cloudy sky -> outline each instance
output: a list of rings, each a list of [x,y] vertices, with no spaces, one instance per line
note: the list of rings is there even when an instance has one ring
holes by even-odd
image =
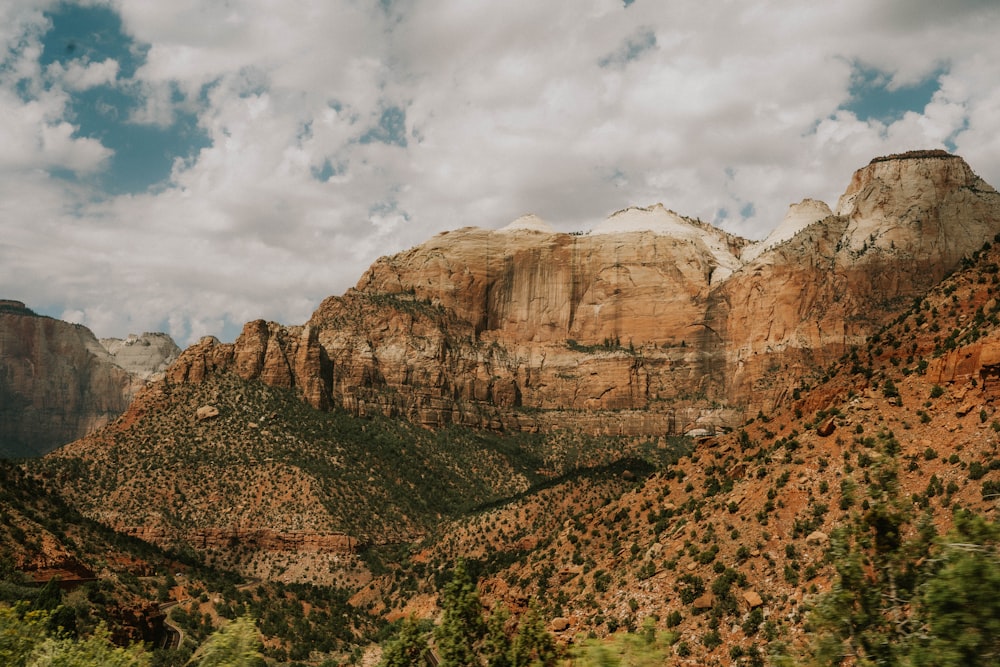
[[[658,203],[750,238],[761,238],[780,221],[789,204],[810,196],[834,204],[855,170],[877,155],[917,148],[945,148],[962,155],[985,180],[1000,185],[1000,5],[993,0],[770,0],[505,0],[115,0],[72,3],[6,0],[0,4],[0,298],[18,298],[40,313],[88,325],[100,337],[164,329],[183,345],[209,333],[230,341],[246,321],[260,317],[294,325],[305,321],[324,296],[343,293],[375,258],[407,248],[443,230],[470,225],[497,228],[530,211],[566,231],[588,229],[616,209]]]

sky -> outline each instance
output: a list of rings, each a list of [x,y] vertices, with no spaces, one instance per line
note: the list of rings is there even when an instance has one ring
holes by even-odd
[[[247,321],[259,318],[301,325],[326,296],[343,294],[376,258],[406,249],[446,230],[472,225],[498,229],[523,214],[534,213],[562,231],[586,231],[617,209],[657,204],[752,239],[762,238],[781,221],[789,205],[810,196],[834,206],[853,173],[875,156],[915,149],[944,148],[962,156],[987,182],[1000,187],[1000,8],[996,0],[715,0],[505,0],[91,0],[80,2],[5,0],[0,5],[0,298],[17,298],[39,313],[85,325],[101,338],[164,330],[183,346],[209,334],[231,341]]]

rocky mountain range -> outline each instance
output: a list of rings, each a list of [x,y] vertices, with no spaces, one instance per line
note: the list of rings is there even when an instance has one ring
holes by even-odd
[[[111,423],[24,468],[89,519],[157,545],[195,555],[213,567],[271,581],[335,587],[358,613],[389,620],[437,615],[442,575],[461,557],[475,566],[486,607],[526,614],[533,604],[565,645],[588,634],[604,637],[647,624],[670,635],[669,650],[682,664],[763,664],[763,653],[809,654],[806,620],[822,594],[833,587],[848,549],[861,554],[860,582],[873,589],[879,581],[887,531],[892,544],[950,531],[962,509],[989,512],[1000,483],[1000,196],[959,158],[937,150],[877,158],[856,172],[836,206],[804,199],[763,242],[741,239],[658,206],[622,210],[588,233],[563,235],[531,215],[497,231],[465,227],[373,264],[352,290],[324,301],[304,325],[251,321],[233,344],[207,338],[188,348]],[[211,614],[222,604],[205,596],[188,613]],[[918,607],[915,598],[893,611],[906,616]]]
[[[171,382],[198,381],[210,369],[233,368],[242,377],[298,390],[313,407],[340,406],[358,415],[376,412],[435,427],[451,423],[510,430],[543,430],[570,420],[585,429],[637,434],[677,433],[734,426],[785,401],[809,369],[825,366],[875,332],[903,305],[925,292],[1000,230],[1000,194],[973,173],[963,159],[937,150],[879,158],[855,173],[835,209],[811,199],[791,206],[785,219],[764,242],[752,243],[658,206],[620,210],[587,234],[556,233],[532,215],[496,231],[470,227],[441,234],[411,250],[378,260],[345,295],[325,299],[306,324],[296,327],[250,322],[235,344],[221,345],[209,339],[187,351],[170,371]]]
[[[18,300],[0,300],[0,457],[38,456],[86,435],[118,417],[147,382],[160,377],[181,351],[167,334],[149,333],[124,339],[98,339],[87,328],[36,314]]]

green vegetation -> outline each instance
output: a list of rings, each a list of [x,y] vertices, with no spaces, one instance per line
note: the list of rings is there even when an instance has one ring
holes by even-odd
[[[520,619],[515,632],[508,632],[507,627],[510,616],[504,609],[496,609],[486,617],[475,585],[466,568],[464,561],[458,560],[450,580],[441,591],[441,604],[443,611],[440,624],[431,631],[414,618],[405,619],[400,625],[398,635],[384,646],[380,667],[400,667],[419,664],[430,650],[429,643],[432,634],[440,667],[555,667],[558,656],[554,639],[545,629],[537,610],[533,605]]]
[[[586,639],[578,643],[571,652],[575,664],[585,667],[657,667],[670,663],[674,645],[678,642],[678,634],[671,632],[657,632],[652,618],[646,618],[641,629],[638,633],[619,633],[609,640]]]
[[[902,536],[908,517],[893,503],[880,502],[846,528],[835,530],[832,551],[837,577],[832,591],[819,599],[807,621],[814,638],[808,657],[823,666],[840,664],[956,667],[999,664],[1000,660],[1000,528],[981,517],[961,510],[954,515],[955,529],[943,538],[936,538],[930,522],[918,524],[915,537],[905,541]]]
[[[101,625],[86,637],[77,637],[53,626],[54,615],[43,611],[29,611],[23,604],[12,607],[0,606],[0,663],[6,667],[154,667],[159,664],[156,655],[140,643],[133,643],[124,647],[115,645],[107,628]],[[189,664],[193,667],[265,667],[259,634],[250,618],[239,618],[209,637]]]
[[[607,466],[630,456],[650,460],[653,465],[676,456],[673,451],[643,446],[624,437],[558,433],[497,432],[454,426],[431,431],[404,420],[375,416],[360,419],[341,410],[317,411],[302,402],[294,392],[242,380],[234,375],[214,374],[201,383],[171,387],[171,409],[152,412],[126,429],[112,432],[98,459],[48,458],[31,463],[40,473],[57,480],[84,509],[105,509],[109,495],[124,499],[113,509],[132,517],[134,522],[164,522],[183,531],[219,522],[219,508],[243,507],[241,520],[266,527],[275,523],[271,505],[253,500],[263,490],[285,491],[284,484],[298,484],[306,493],[283,506],[281,515],[320,529],[349,533],[362,541],[383,542],[387,536],[405,536],[432,529],[445,517],[455,517],[545,486],[581,470]],[[206,421],[192,419],[196,408],[206,403],[219,407],[220,417]],[[112,492],[128,482],[134,491],[125,497]]]

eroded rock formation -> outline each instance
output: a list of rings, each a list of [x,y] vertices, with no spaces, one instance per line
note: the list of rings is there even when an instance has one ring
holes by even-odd
[[[37,456],[83,436],[111,421],[124,411],[133,397],[146,383],[147,378],[173,360],[179,350],[169,339],[150,334],[135,338],[132,347],[147,348],[142,355],[112,354],[84,327],[37,315],[19,301],[1,300],[0,305],[0,456]],[[124,369],[118,362],[118,356],[130,358]]]
[[[856,172],[835,211],[812,199],[792,206],[783,224],[757,245],[658,206],[621,210],[588,234],[555,233],[537,218],[526,217],[497,232],[472,227],[444,233],[404,253],[379,259],[345,295],[326,299],[303,328],[251,322],[232,346],[204,342],[187,351],[169,374],[171,381],[195,380],[222,366],[273,385],[298,388],[312,406],[337,404],[362,415],[376,410],[435,426],[453,422],[498,428],[550,428],[552,423],[536,409],[568,411],[559,421],[607,421],[612,410],[624,431],[677,432],[703,425],[731,424],[783,401],[807,373],[827,365],[869,336],[901,305],[929,288],[1000,231],[1000,196],[959,158],[937,150],[879,158]]]

